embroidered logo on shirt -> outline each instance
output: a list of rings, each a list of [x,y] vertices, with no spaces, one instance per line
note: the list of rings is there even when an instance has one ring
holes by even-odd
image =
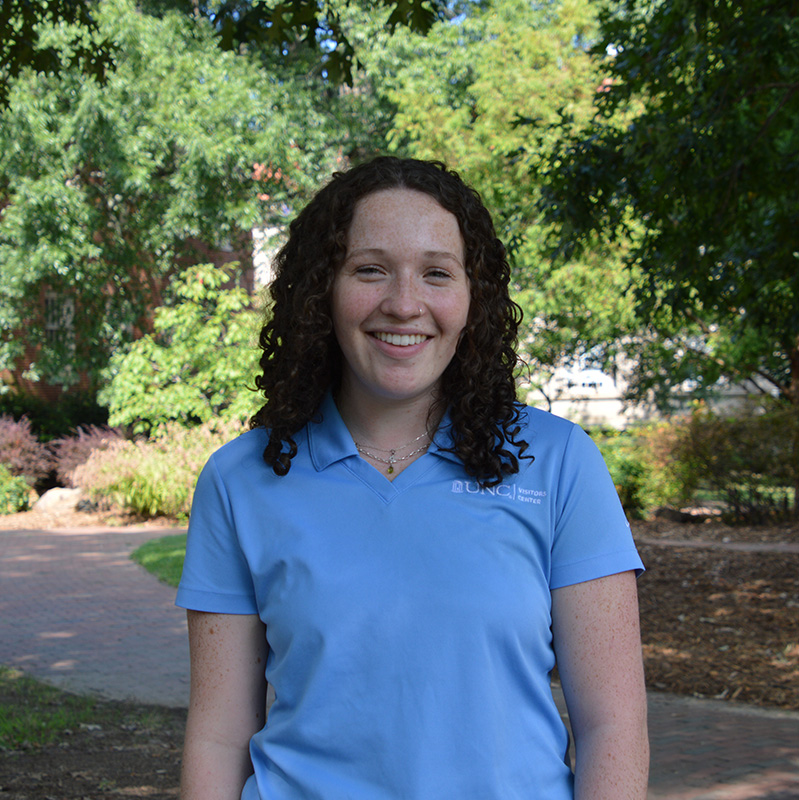
[[[477,482],[454,480],[451,487],[452,493],[465,494],[486,494],[499,497],[504,497],[510,500],[540,505],[547,494],[547,490],[537,490],[518,487],[514,484],[501,484],[491,487],[481,487]]]

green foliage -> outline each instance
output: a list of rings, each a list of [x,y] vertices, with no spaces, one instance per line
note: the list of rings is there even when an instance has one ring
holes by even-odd
[[[94,451],[87,461],[73,472],[73,482],[87,491],[89,497],[103,507],[117,508],[134,515],[145,518],[163,516],[185,520],[189,514],[197,475],[212,453],[241,430],[241,426],[216,422],[188,429],[172,423],[164,425],[150,440],[122,441],[113,444],[106,449]]]
[[[14,475],[6,465],[0,463],[0,515],[11,514],[27,510],[30,504],[31,488],[28,482],[22,476]]]
[[[530,118],[548,122],[555,121],[561,108],[580,118],[587,118],[591,108],[592,89],[600,79],[581,44],[589,37],[595,24],[590,4],[584,0],[532,4],[518,0],[499,0],[489,5],[467,5],[458,19],[439,23],[424,38],[403,32],[390,41],[380,43],[380,51],[365,57],[368,68],[384,71],[380,90],[386,93],[397,109],[392,136],[392,145],[424,158],[439,158],[453,166],[479,190],[498,221],[502,238],[513,243],[536,236],[526,231],[539,217],[534,205],[538,187],[530,177],[530,165],[539,161],[541,144],[531,143],[526,129],[518,123]]]
[[[200,11],[208,16],[218,33],[220,47],[233,51],[244,45],[255,47],[266,45],[286,56],[300,42],[312,50],[320,51],[318,68],[335,83],[353,84],[353,68],[357,63],[356,52],[347,34],[342,14],[346,15],[347,5],[335,3],[320,4],[306,0],[287,0],[275,8],[262,4],[241,0],[240,2],[212,3],[200,3]],[[389,31],[401,25],[424,34],[435,20],[443,14],[445,4],[439,0],[371,0],[362,4],[364,12],[379,9],[382,26]]]
[[[633,428],[623,432],[607,431],[594,433],[594,438],[604,457],[625,509],[630,516],[642,518],[660,505],[683,506],[699,494],[709,494],[724,504],[724,518],[731,523],[761,524],[788,517],[792,503],[795,479],[791,459],[793,414],[789,410],[772,404],[753,405],[743,413],[725,416],[711,412],[706,405],[699,405],[691,415]]]
[[[257,395],[251,390],[260,352],[256,348],[260,319],[247,292],[237,287],[224,288],[236,274],[234,268],[219,269],[210,264],[187,269],[173,286],[174,305],[159,307],[155,313],[152,332],[112,356],[105,374],[105,385],[98,398],[109,407],[111,425],[128,426],[136,433],[146,433],[164,423],[174,421],[189,425],[220,419],[246,420],[258,409]]]
[[[794,499],[792,486],[796,483],[791,457],[792,427],[797,423],[791,409],[753,407],[746,413],[734,416],[723,416],[712,413],[704,406],[699,406],[686,424],[678,456],[686,463],[690,463],[702,485],[717,494],[726,504],[726,517],[732,522],[756,524],[787,517]]]
[[[156,734],[158,730],[174,724],[171,712],[164,709],[136,708],[123,704],[64,692],[7,667],[0,666],[0,751],[37,748],[61,742],[69,730],[75,732],[88,725],[104,728],[124,725],[127,730],[137,729],[150,735]]]
[[[177,587],[181,576],[186,547],[186,534],[179,534],[164,537],[147,542],[139,547],[131,554],[131,558],[163,582],[173,587]]]
[[[82,425],[103,425],[107,423],[108,417],[107,410],[98,404],[95,398],[83,392],[73,390],[60,396],[56,403],[26,393],[11,390],[0,394],[0,413],[19,419],[25,416],[30,422],[31,428],[39,441],[46,442],[59,437],[68,435]]]
[[[672,505],[681,506],[689,500],[695,491],[697,478],[691,463],[683,458],[680,447],[683,435],[680,421],[655,423],[623,431],[604,431],[593,436],[605,460],[625,510],[633,518],[642,518],[659,506]]]
[[[168,280],[186,264],[197,263],[200,245],[250,252],[252,225],[284,219],[288,207],[303,202],[332,169],[343,135],[337,119],[327,116],[319,83],[302,74],[268,72],[251,55],[220,52],[210,23],[171,11],[159,19],[139,12],[132,0],[102,0],[94,7],[101,35],[116,42],[116,66],[104,86],[71,68],[54,77],[24,72],[10,85],[9,107],[0,113],[0,269],[0,369],[12,367],[24,355],[24,344],[44,342],[28,375],[67,386],[74,385],[84,370],[95,380],[110,355],[150,326],[149,309],[162,305]],[[41,296],[48,289],[60,303],[74,302],[75,315],[57,336],[49,333]],[[70,31],[63,26],[41,26],[40,42],[55,48],[69,48]]]
[[[328,3],[321,6],[314,0],[288,0],[276,6],[245,0],[221,2],[197,2],[193,0],[140,0],[139,6],[154,15],[177,11],[195,18],[202,17],[211,23],[220,49],[237,52],[244,48],[254,49],[269,48],[278,57],[289,59],[300,42],[316,53],[317,69],[334,81],[352,83],[356,52],[343,28],[338,4]],[[114,48],[112,40],[101,38],[94,16],[95,4],[89,0],[50,0],[34,3],[17,0],[4,0],[0,22],[0,105],[6,102],[6,82],[28,67],[38,72],[57,73],[66,66],[77,67],[85,74],[102,79],[114,63]],[[443,15],[446,5],[438,0],[369,0],[368,9],[380,8],[383,27],[391,31],[399,25],[424,33],[436,18]],[[39,29],[42,22],[57,23],[70,29],[68,59],[62,49],[44,46],[39,39]]]
[[[634,444],[630,439],[619,435],[610,434],[596,440],[615,485],[623,506],[628,515],[634,518],[642,518],[646,505],[642,495],[646,469]]]
[[[0,16],[0,108],[7,103],[9,81],[17,77],[24,68],[31,68],[39,72],[56,73],[66,66],[76,67],[102,81],[112,61],[112,44],[98,36],[97,26],[88,3],[81,0],[49,0],[32,3],[27,0],[3,0]],[[68,50],[43,45],[39,40],[39,27],[42,22],[57,23],[69,27],[71,32]]]
[[[799,81],[799,21],[792,7],[761,0],[747,3],[604,2],[600,16],[600,35],[592,52],[609,77],[597,97],[597,113],[588,126],[565,118],[547,133],[557,132],[546,167],[539,171],[547,185],[539,208],[555,226],[554,252],[565,259],[597,239],[630,241],[630,219],[643,221],[624,260],[641,272],[636,298],[643,318],[683,343],[671,349],[671,359],[662,361],[661,383],[678,384],[689,371],[708,384],[721,375],[735,379],[758,374],[773,382],[788,400],[799,406],[799,315],[799,254],[795,246],[796,186],[799,182]],[[681,323],[690,329],[682,336],[675,330]]]

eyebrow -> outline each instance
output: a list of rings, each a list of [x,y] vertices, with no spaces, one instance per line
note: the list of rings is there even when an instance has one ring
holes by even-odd
[[[373,255],[378,256],[387,254],[387,251],[381,248],[359,248],[345,255],[345,262],[357,256],[368,256]],[[453,253],[449,251],[429,250],[423,252],[422,255],[425,258],[445,258],[453,261],[463,267],[459,258]]]

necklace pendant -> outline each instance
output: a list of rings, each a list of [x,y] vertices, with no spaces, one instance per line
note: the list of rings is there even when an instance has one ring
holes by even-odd
[[[394,468],[393,463],[389,463],[387,470],[388,475],[389,474],[391,474],[394,472]]]

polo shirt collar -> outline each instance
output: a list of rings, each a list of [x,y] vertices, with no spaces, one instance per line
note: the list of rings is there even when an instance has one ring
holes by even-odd
[[[358,456],[358,452],[352,437],[339,412],[331,392],[327,391],[316,415],[307,426],[309,449],[312,462],[317,471],[323,470],[334,463],[349,457]],[[444,416],[434,436],[428,453],[441,457],[460,464],[459,456],[441,449],[452,445],[452,424],[447,411]]]
[[[351,435],[342,419],[331,392],[328,390],[315,416],[307,425],[309,447],[312,462],[317,471],[323,470],[335,462],[351,456],[357,456],[358,452]]]

